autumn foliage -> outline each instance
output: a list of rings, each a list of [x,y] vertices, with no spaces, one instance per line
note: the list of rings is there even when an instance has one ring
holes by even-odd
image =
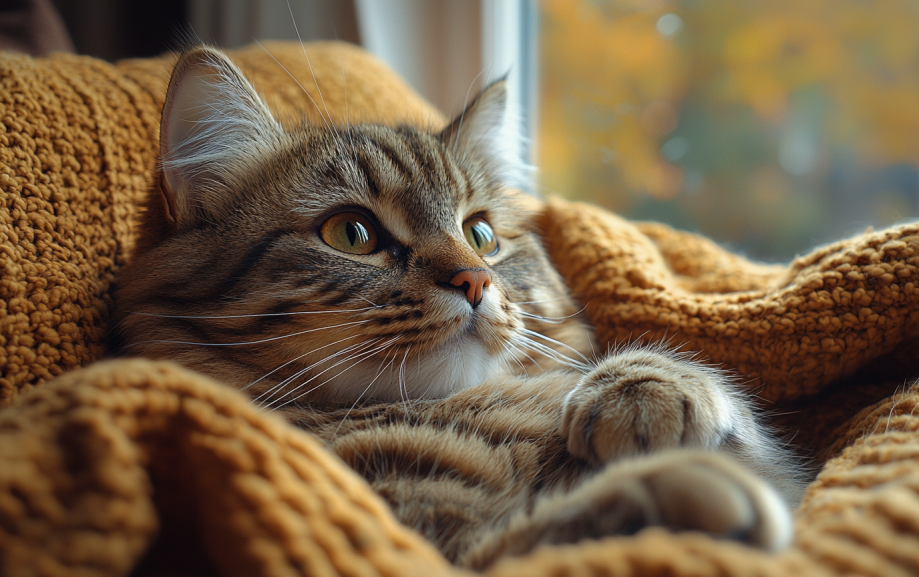
[[[916,0],[683,0],[541,0],[541,98],[537,152],[543,191],[597,202],[629,216],[664,220],[681,227],[698,230],[760,256],[784,259],[816,242],[852,232],[868,224],[880,226],[919,214],[919,8]]]

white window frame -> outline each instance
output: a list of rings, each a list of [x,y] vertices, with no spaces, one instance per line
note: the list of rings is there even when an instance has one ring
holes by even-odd
[[[534,0],[481,0],[482,12],[482,69],[493,70],[498,74],[509,73],[507,79],[512,112],[519,117],[524,138],[522,144],[521,157],[531,164],[535,164],[538,110],[538,7]]]
[[[358,24],[363,46],[393,68],[424,96],[445,113],[451,116],[459,113],[476,90],[485,83],[507,74],[511,111],[520,118],[524,139],[520,156],[529,162],[535,157],[533,143],[536,132],[537,104],[537,17],[538,11],[534,0],[387,0],[356,0]]]

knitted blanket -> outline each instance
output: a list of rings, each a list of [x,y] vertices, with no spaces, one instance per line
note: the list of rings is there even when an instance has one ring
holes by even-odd
[[[114,277],[136,245],[136,215],[154,175],[159,114],[171,59],[127,61],[113,65],[85,57],[55,55],[42,59],[0,54],[0,414],[0,576],[242,575],[460,575],[427,542],[397,523],[379,498],[315,439],[251,405],[241,393],[169,363],[130,359],[102,361]],[[632,536],[540,549],[525,557],[504,559],[487,573],[494,576],[617,575],[916,575],[919,571],[919,390],[906,384],[919,375],[919,223],[869,233],[816,250],[786,266],[763,266],[726,252],[708,240],[656,224],[631,223],[592,207],[552,199],[543,206],[540,219],[547,248],[575,294],[585,303],[603,344],[666,338],[736,371],[822,467],[796,514],[796,543],[776,556],[698,534],[649,529]],[[443,123],[444,119],[381,64],[353,47],[324,43],[306,46],[323,97],[319,96],[299,45],[273,44],[232,54],[282,119],[299,112],[320,121],[304,90],[336,120]]]

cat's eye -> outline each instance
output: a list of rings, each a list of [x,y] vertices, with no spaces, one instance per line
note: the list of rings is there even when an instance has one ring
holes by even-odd
[[[377,245],[377,235],[375,227],[369,218],[359,213],[353,212],[344,212],[332,216],[323,224],[320,230],[320,235],[323,240],[332,247],[343,252],[351,254],[368,254],[374,251]]]
[[[483,256],[489,256],[496,253],[498,249],[497,239],[493,229],[487,221],[481,217],[472,217],[463,224],[463,228],[466,239],[478,255]]]

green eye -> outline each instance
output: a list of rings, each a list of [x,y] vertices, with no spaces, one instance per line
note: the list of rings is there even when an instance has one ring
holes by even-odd
[[[320,235],[324,241],[332,247],[343,252],[351,254],[369,254],[377,247],[377,235],[373,223],[365,216],[359,213],[351,212],[342,212],[331,217],[321,226]]]
[[[478,255],[483,256],[490,256],[496,253],[498,249],[498,243],[494,231],[488,222],[483,217],[473,217],[464,223],[463,228],[466,239]]]

